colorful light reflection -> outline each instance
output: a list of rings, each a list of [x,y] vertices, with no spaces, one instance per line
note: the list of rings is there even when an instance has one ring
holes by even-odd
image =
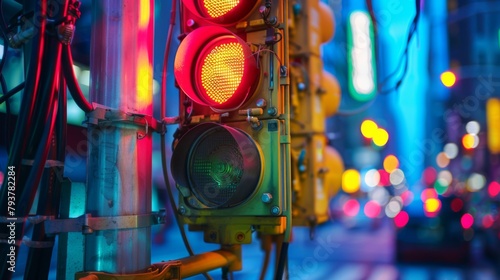
[[[474,223],[474,217],[469,213],[465,213],[461,218],[461,224],[464,229],[468,229],[472,227]]]
[[[347,216],[352,217],[356,216],[359,212],[360,208],[360,206],[359,202],[355,199],[349,199],[344,203],[343,208],[344,214]]]
[[[396,226],[396,227],[401,228],[405,226],[406,226],[409,221],[409,216],[407,212],[405,211],[400,211],[394,218],[394,222]]]

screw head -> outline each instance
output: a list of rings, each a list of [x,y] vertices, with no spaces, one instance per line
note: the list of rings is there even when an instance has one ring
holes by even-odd
[[[272,107],[270,108],[269,108],[267,112],[268,112],[268,114],[273,116],[277,114],[277,109],[276,107]]]
[[[236,235],[236,240],[239,242],[243,242],[245,238],[245,234],[241,232],[238,232]]]
[[[256,101],[256,106],[260,108],[263,108],[267,106],[267,103],[265,99],[261,98]]]
[[[263,193],[261,198],[264,203],[269,203],[271,202],[273,197],[272,196],[270,193]]]
[[[186,213],[186,208],[184,206],[180,206],[179,209],[178,208],[180,214],[183,215]]]
[[[280,213],[280,208],[277,206],[273,206],[271,209],[271,214],[274,215],[279,215]]]
[[[301,83],[303,82],[299,83],[298,82],[297,87],[299,91],[303,91],[306,90],[306,86],[305,83]]]

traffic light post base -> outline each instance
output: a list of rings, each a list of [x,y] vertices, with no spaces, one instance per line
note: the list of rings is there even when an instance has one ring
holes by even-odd
[[[181,259],[153,264],[147,272],[134,274],[113,274],[102,272],[80,272],[75,275],[75,279],[82,280],[143,280],[155,280],[182,279],[220,268],[226,268],[228,272],[237,271],[242,269],[242,254],[241,245],[234,245],[230,246],[224,246],[219,250],[199,254]]]

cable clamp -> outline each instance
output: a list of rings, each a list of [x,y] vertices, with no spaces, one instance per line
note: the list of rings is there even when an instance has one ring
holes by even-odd
[[[0,223],[23,223],[27,220],[26,219],[25,217],[20,217],[4,216],[0,216]]]
[[[34,216],[30,216],[26,219],[32,224],[38,224],[44,222],[48,220],[52,220],[56,217],[52,216],[46,216],[40,215],[36,215]]]
[[[87,114],[87,119],[84,124],[97,126],[104,128],[117,127],[117,124],[133,125],[144,129],[144,133],[138,131],[138,139],[142,139],[147,136],[150,132],[150,130],[161,133],[163,129],[162,130],[163,124],[157,120],[149,115],[140,114],[132,112],[126,112],[119,110],[117,110],[94,103],[94,110],[88,113]]]
[[[162,224],[166,222],[166,210],[162,210],[148,214],[136,215],[118,216],[92,217],[89,213],[76,218],[45,220],[45,230],[46,234],[55,234],[67,232],[81,232],[84,234],[91,234],[96,231],[101,231],[123,229],[132,229],[148,227],[158,224]]]
[[[54,241],[34,241],[29,238],[30,237],[24,236],[21,243],[30,248],[52,248],[54,245]]]
[[[46,160],[44,167],[45,168],[53,168],[64,167],[64,162],[59,161],[55,160]],[[22,165],[29,166],[33,166],[34,162],[34,160],[23,159],[21,162]]]

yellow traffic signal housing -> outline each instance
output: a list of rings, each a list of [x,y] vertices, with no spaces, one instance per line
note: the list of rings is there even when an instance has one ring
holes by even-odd
[[[267,1],[261,6],[262,1],[193,1],[181,1],[181,41],[174,63],[174,75],[181,91],[180,102],[180,112],[181,124],[176,134],[171,165],[171,170],[180,193],[179,212],[190,227],[203,230],[206,242],[225,244],[250,243],[252,230],[270,234],[280,234],[290,227],[291,220],[290,197],[290,155],[288,47],[288,15],[285,1]]]
[[[340,88],[338,82],[334,76],[324,71],[320,51],[320,46],[332,38],[335,28],[333,14],[327,5],[316,0],[314,1],[303,1],[301,6],[292,2],[290,9],[295,12],[291,14],[290,33],[291,95],[291,127],[292,139],[293,225],[304,226],[312,226],[325,222],[328,218],[328,206],[330,199],[340,187],[343,164],[341,157],[332,147],[327,146],[325,135],[325,122],[326,118],[336,113],[340,102]]]

